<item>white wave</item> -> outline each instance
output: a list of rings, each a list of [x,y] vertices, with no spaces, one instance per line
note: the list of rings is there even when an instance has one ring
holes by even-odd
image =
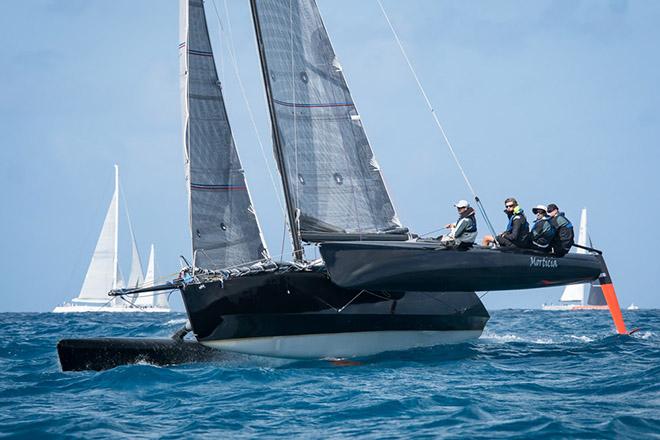
[[[527,342],[518,336],[513,334],[509,334],[499,335],[493,333],[485,332],[481,339],[486,340],[505,343],[508,342]]]
[[[641,332],[637,332],[632,335],[633,337],[637,337],[641,339],[649,339],[656,336],[653,332],[649,331],[645,331]]]
[[[527,338],[523,338],[514,334],[508,334],[500,335],[493,333],[485,332],[481,339],[501,343],[517,342],[521,342],[537,344],[552,344],[556,342],[550,338],[537,338],[533,339]]]
[[[573,339],[581,341],[586,343],[593,342],[595,339],[583,335],[579,336],[573,335],[569,335],[570,338]]]
[[[165,325],[173,325],[184,324],[188,321],[187,320],[186,318],[182,318],[180,319],[173,319],[166,322]]]

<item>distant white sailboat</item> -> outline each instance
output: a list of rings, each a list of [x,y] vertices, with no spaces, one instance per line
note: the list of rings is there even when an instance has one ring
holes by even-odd
[[[560,304],[543,304],[541,309],[546,310],[609,310],[600,285],[596,282],[591,283],[575,284],[566,286],[560,299]],[[581,213],[580,224],[577,243],[582,246],[587,246],[588,239],[587,224],[587,211],[584,207]],[[587,254],[586,250],[581,248],[577,248],[577,254]]]
[[[631,303],[627,308],[627,310],[632,311],[639,310],[639,306],[638,306],[633,303]]]
[[[162,292],[146,292],[148,293],[140,294],[135,302],[135,305],[142,308],[147,309],[152,312],[170,312],[171,310],[168,301],[167,293]],[[143,285],[146,287],[155,285],[156,278],[155,271],[155,256],[154,245],[152,244],[151,246],[147,269]]]
[[[53,313],[102,312],[170,312],[169,308],[154,307],[154,297],[149,296],[143,300],[139,294],[130,299],[112,298],[107,295],[110,290],[124,287],[138,287],[145,283],[138,250],[130,221],[128,221],[132,244],[132,256],[131,269],[127,286],[124,282],[119,268],[118,257],[119,205],[119,167],[115,164],[115,189],[89,266],[79,295],[70,302],[55,307]],[[153,245],[150,260],[151,265],[153,254]],[[142,305],[145,301],[149,301],[149,305]]]

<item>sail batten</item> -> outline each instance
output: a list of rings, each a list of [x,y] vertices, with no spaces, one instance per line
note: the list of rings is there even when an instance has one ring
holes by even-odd
[[[199,268],[216,269],[268,258],[268,253],[255,214],[244,173],[235,145],[214,60],[203,4],[197,0],[181,0],[181,42],[179,46],[181,66],[180,72],[184,125],[184,149],[189,200],[191,235],[194,265]]]
[[[294,242],[300,238],[296,235],[319,237],[319,233],[401,233],[406,231],[399,221],[347,85],[314,0],[252,0],[251,4],[273,129],[275,153],[285,192]]]

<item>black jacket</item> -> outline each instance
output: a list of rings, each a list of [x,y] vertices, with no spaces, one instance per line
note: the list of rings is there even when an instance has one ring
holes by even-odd
[[[551,219],[551,225],[556,229],[556,234],[551,244],[553,253],[559,256],[562,256],[569,252],[574,243],[574,228],[570,221],[566,218],[564,213],[560,212],[559,214]]]
[[[535,220],[532,226],[531,233],[531,244],[533,249],[539,250],[545,252],[550,252],[551,248],[550,244],[554,239],[556,235],[555,229],[551,222],[550,218],[547,216],[543,218]]]
[[[518,209],[516,212],[509,215],[509,222],[506,231],[499,236],[519,247],[526,247],[529,242],[529,224],[522,209]]]

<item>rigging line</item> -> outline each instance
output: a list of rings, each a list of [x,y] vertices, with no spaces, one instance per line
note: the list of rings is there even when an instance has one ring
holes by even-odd
[[[280,256],[284,255],[284,251],[285,241],[287,229],[287,216],[285,212],[284,217],[283,230],[281,247]]]
[[[405,60],[414,78],[419,90],[422,95],[433,118],[444,140],[450,151],[451,155],[460,171],[465,182],[482,212],[490,229],[494,236],[496,235],[495,231],[493,227],[481,202],[464,169],[435,111],[430,100],[427,95],[418,76],[390,19],[381,1],[382,0],[376,0],[390,29]]]
[[[261,154],[264,161],[273,187],[275,191],[276,198],[281,211],[286,214],[279,192],[280,189],[276,183],[275,178],[272,171],[265,152],[265,148],[259,132],[252,108],[249,102],[239,69],[237,59],[235,55],[233,36],[227,1],[224,2],[227,27],[227,31],[223,26],[215,0],[212,1],[214,7],[215,13],[221,32],[228,37],[226,39],[228,42],[227,47],[230,57],[234,73],[237,79],[243,100],[260,149]]]

